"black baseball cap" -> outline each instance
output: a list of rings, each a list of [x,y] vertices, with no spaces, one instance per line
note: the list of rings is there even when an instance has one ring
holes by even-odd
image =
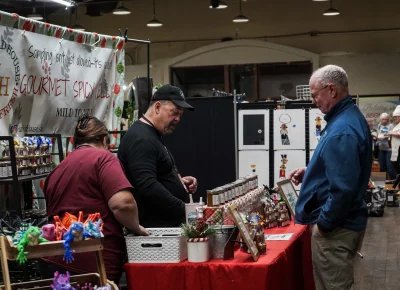
[[[167,100],[172,102],[179,107],[193,111],[194,109],[191,105],[186,102],[184,94],[180,88],[168,84],[162,86],[153,94],[152,101],[154,101]]]

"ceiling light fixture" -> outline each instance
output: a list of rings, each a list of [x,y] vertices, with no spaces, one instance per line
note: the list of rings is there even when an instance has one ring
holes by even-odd
[[[63,0],[51,0],[54,2],[64,5],[68,7],[70,7],[74,6],[74,2],[73,1]]]
[[[36,13],[36,9],[37,8],[33,7],[32,14],[27,15],[27,18],[34,20],[40,21],[43,20],[43,16],[40,14]]]
[[[221,1],[219,1],[211,0],[211,2],[209,6],[210,9],[224,9],[228,7],[228,6],[225,2]]]
[[[333,8],[330,8],[326,10],[325,11],[323,14],[325,16],[336,16],[340,14],[340,13],[337,9]]]
[[[161,27],[163,25],[162,22],[161,22],[156,19],[156,15],[155,0],[153,0],[153,19],[147,23],[147,26],[150,27]]]
[[[330,8],[324,11],[323,15],[326,16],[336,16],[340,14],[339,10],[338,10],[334,8],[333,7],[332,0],[330,0]]]
[[[311,0],[314,2],[326,2],[330,0],[328,0]]]
[[[242,10],[242,0],[239,0],[239,15],[234,18],[233,21],[233,22],[238,23],[244,23],[249,21],[249,19],[245,16],[243,15]]]
[[[114,9],[112,13],[115,15],[127,15],[131,14],[131,11],[127,8],[122,5],[122,1],[119,1],[117,8]]]

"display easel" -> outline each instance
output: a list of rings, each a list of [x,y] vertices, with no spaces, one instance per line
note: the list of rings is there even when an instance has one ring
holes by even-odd
[[[117,286],[112,282],[107,280],[107,278],[102,253],[103,247],[101,239],[91,239],[72,243],[71,248],[75,253],[92,252],[96,252],[96,256],[98,269],[98,273],[94,273],[88,274],[71,276],[70,280],[72,286],[79,284],[92,283],[92,285],[105,286],[109,284],[113,290],[118,290]],[[49,289],[53,279],[49,279],[11,284],[8,266],[8,260],[15,260],[18,254],[17,248],[14,245],[10,237],[0,236],[0,258],[3,276],[4,286],[0,286],[1,290],[34,289],[36,290]],[[56,241],[43,243],[36,246],[27,246],[25,249],[28,259],[53,256],[64,255],[63,241]]]

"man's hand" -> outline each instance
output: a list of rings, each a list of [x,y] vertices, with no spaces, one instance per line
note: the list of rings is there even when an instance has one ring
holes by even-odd
[[[301,167],[303,168],[298,168],[294,170],[290,173],[289,178],[296,186],[302,183],[303,179],[306,169],[306,167]]]
[[[186,177],[181,178],[182,181],[189,191],[189,192],[194,193],[196,192],[197,188],[197,179],[194,177],[190,176],[186,176]]]

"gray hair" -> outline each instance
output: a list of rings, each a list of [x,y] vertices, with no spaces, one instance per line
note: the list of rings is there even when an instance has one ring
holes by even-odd
[[[389,119],[389,114],[385,112],[380,115],[380,120],[385,119]]]
[[[334,65],[327,65],[317,70],[312,74],[311,79],[313,79],[324,86],[326,86],[330,83],[334,84],[341,92],[348,92],[348,77],[346,71],[342,68],[338,66]]]

